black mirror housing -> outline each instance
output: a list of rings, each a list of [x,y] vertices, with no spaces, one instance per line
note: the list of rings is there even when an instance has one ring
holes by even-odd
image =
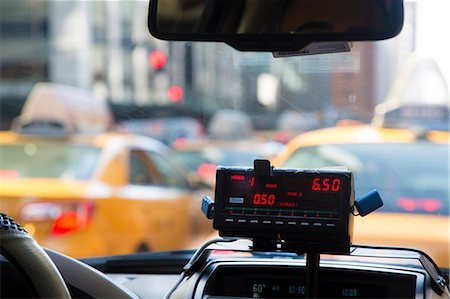
[[[201,41],[224,42],[241,51],[297,51],[314,42],[359,41],[368,41],[388,39],[399,34],[402,28],[404,15],[403,0],[257,0],[206,0],[202,1],[194,0],[181,0],[177,1],[159,0],[151,0],[149,5],[148,26],[151,34],[157,38],[165,40],[186,41]]]

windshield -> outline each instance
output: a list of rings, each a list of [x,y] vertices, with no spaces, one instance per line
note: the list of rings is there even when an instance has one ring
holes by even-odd
[[[215,236],[211,223],[200,211],[202,196],[207,195],[213,197],[216,165],[251,166],[255,157],[274,161],[283,155],[283,166],[298,167],[346,166],[354,172],[357,197],[376,188],[386,202],[381,211],[360,219],[372,227],[393,213],[414,227],[440,223],[442,238],[431,245],[420,233],[413,242],[406,237],[399,246],[414,246],[433,253],[433,247],[448,254],[449,176],[449,116],[450,40],[445,33],[450,24],[448,0],[405,0],[405,22],[400,36],[384,41],[350,43],[350,52],[277,58],[271,53],[238,51],[223,43],[201,42],[172,42],[157,40],[148,33],[147,24],[148,1],[138,0],[97,1],[57,0],[0,0],[0,130],[10,135],[0,146],[0,210],[9,214],[29,229],[40,244],[74,257],[83,257],[193,248]],[[51,136],[34,136],[31,142],[22,142],[24,127],[29,134],[40,133],[42,123],[50,123],[71,135],[92,135],[99,140],[95,147]],[[53,231],[62,214],[52,213],[37,222],[34,216],[43,209],[40,203],[59,206],[54,211],[68,211],[85,219],[82,225]],[[368,236],[364,241],[388,245],[390,240],[378,238],[392,233],[387,230],[377,236]],[[339,136],[353,136],[351,132],[363,126],[374,130],[338,141]],[[292,140],[306,133],[313,137],[300,146]],[[44,87],[48,92],[41,98],[36,86]],[[326,136],[319,131],[325,128],[336,129]],[[89,206],[89,213],[80,214],[84,206]],[[41,178],[56,179],[47,185]],[[403,128],[394,134],[391,128]]]
[[[0,173],[4,173],[3,178],[58,178],[63,179],[86,180],[90,179],[97,165],[100,153],[99,149],[94,147],[68,144],[58,142],[46,143],[34,143],[30,142],[25,144],[0,144]]]
[[[449,215],[448,165],[441,163],[448,160],[448,146],[425,143],[412,144],[341,144],[302,148],[295,152],[282,166],[290,168],[319,168],[345,165],[351,169],[355,177],[355,191],[357,196],[363,195],[376,188],[383,196],[384,206],[378,211],[382,212],[438,214]],[[380,155],[379,152],[388,152],[390,155]]]

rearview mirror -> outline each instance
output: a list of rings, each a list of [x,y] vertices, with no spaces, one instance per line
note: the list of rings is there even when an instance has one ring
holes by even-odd
[[[150,32],[157,38],[168,40],[199,41],[222,41],[240,50],[255,51],[294,51],[302,49],[311,42],[338,41],[362,41],[387,39],[397,35],[401,30],[403,23],[403,0],[150,0],[148,24]]]

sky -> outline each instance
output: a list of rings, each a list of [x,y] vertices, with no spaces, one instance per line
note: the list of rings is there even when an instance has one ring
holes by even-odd
[[[450,82],[450,8],[450,0],[422,0],[417,1],[419,6],[417,18],[416,47],[418,54],[425,56],[434,58],[439,65],[448,83]]]

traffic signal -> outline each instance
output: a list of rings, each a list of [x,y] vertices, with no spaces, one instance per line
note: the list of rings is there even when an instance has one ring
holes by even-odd
[[[167,96],[170,101],[174,103],[176,103],[180,101],[183,97],[184,96],[184,92],[182,88],[181,87],[177,85],[174,85],[170,87],[169,88],[167,91]]]
[[[165,66],[167,62],[167,58],[166,54],[162,51],[158,50],[155,50],[150,53],[148,58],[150,66],[156,70],[161,70]]]

